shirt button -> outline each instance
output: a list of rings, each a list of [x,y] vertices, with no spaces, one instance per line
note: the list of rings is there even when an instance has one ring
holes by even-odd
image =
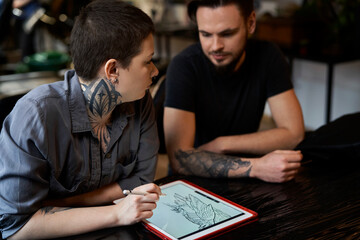
[[[105,156],[105,158],[111,158],[111,153],[107,153]]]

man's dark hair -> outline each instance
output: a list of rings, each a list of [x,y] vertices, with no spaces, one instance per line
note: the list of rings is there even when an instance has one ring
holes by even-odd
[[[82,9],[78,17],[72,30],[70,42],[70,50],[75,70],[78,75],[85,80],[90,80],[96,77],[101,65],[111,58],[118,60],[123,68],[127,68],[130,64],[133,57],[140,53],[143,40],[151,33],[154,33],[154,25],[150,17],[139,9],[129,4],[116,0],[95,0]]]
[[[233,4],[237,5],[240,12],[244,18],[246,20],[254,10],[254,4],[253,0],[193,0],[188,3],[188,9],[187,7],[188,15],[192,21],[196,23],[196,13],[198,8],[201,7],[206,7],[215,8],[228,5]]]

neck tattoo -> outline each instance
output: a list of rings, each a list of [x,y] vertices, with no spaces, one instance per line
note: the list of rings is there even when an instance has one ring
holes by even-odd
[[[88,116],[92,127],[92,132],[95,137],[97,137],[100,142],[103,151],[106,152],[110,141],[112,120],[111,122],[111,115],[116,106],[121,103],[121,94],[115,90],[114,85],[107,79],[100,79],[95,81],[89,82],[81,82],[81,87],[86,100]]]

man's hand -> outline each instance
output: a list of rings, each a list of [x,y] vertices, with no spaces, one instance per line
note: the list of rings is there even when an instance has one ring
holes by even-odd
[[[255,177],[267,182],[275,182],[279,183],[288,181],[294,178],[298,171],[301,165],[302,155],[300,151],[282,150],[276,150],[258,159],[251,159],[252,165],[252,170],[250,173],[250,177]]]

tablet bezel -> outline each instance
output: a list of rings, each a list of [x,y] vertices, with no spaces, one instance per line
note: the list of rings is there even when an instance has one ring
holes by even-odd
[[[257,220],[258,215],[257,213],[227,199],[218,195],[195,184],[185,180],[175,180],[177,181],[169,182],[159,187],[162,188],[166,188],[180,183],[202,193],[207,196],[211,198],[224,203],[224,204],[232,206],[234,208],[251,215],[244,219],[242,215],[237,217],[226,220],[221,223],[200,231],[199,231],[180,238],[184,240],[191,239],[201,239],[206,238],[210,236],[214,237],[214,236],[222,234],[233,229],[244,225]],[[147,220],[144,220],[143,223],[146,228],[160,237],[164,239],[178,239]]]

